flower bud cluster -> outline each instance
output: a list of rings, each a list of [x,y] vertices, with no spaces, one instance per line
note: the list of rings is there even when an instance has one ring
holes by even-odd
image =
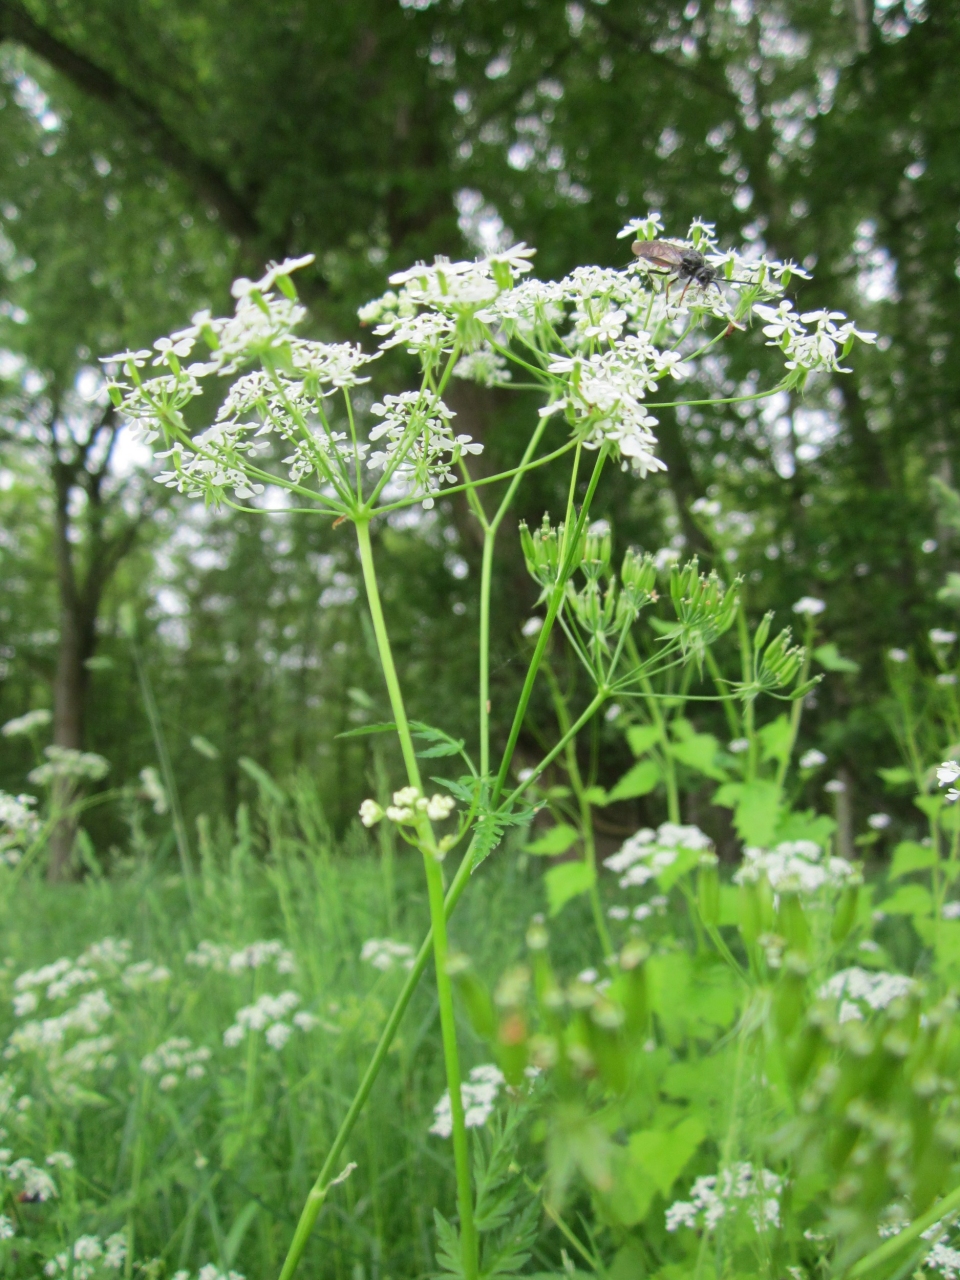
[[[372,827],[385,817],[398,824],[413,825],[424,814],[430,821],[437,822],[446,820],[454,810],[455,802],[451,797],[438,794],[426,798],[417,787],[410,785],[393,793],[393,803],[384,809],[373,800],[367,799],[362,802],[359,812],[363,826]]]

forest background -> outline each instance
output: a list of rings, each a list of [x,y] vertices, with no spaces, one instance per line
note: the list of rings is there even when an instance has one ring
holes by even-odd
[[[138,786],[141,770],[158,762],[142,681],[146,677],[188,817],[230,815],[255,784],[245,759],[283,780],[303,769],[315,779],[334,830],[345,834],[372,782],[371,739],[337,736],[387,712],[349,533],[310,516],[206,511],[152,482],[150,457],[125,437],[105,395],[97,357],[150,343],[203,306],[223,313],[234,275],[257,275],[268,259],[313,252],[317,261],[300,276],[315,336],[365,341],[355,312],[396,271],[439,252],[461,258],[521,239],[537,247],[536,273],[553,278],[580,263],[622,264],[626,249],[615,235],[628,217],[659,208],[670,234],[682,236],[694,215],[716,221],[722,245],[766,247],[815,271],[795,292],[803,311],[832,301],[881,337],[814,409],[794,395],[661,417],[661,455],[670,469],[641,483],[613,476],[593,507],[614,525],[615,542],[741,574],[751,617],[773,608],[783,626],[800,596],[821,598],[821,686],[808,700],[802,739],[828,756],[828,777],[841,778],[841,839],[880,806],[909,827],[917,815],[876,773],[899,763],[886,708],[890,650],[908,652],[933,676],[939,668],[928,631],[953,628],[960,599],[960,533],[950,493],[960,458],[960,148],[960,11],[950,4],[864,0],[716,0],[712,3],[407,0],[232,0],[0,0],[0,723],[35,707],[53,710],[53,742],[99,752],[111,762],[110,784]],[[376,532],[386,606],[412,713],[440,726],[462,721],[476,661],[472,591],[481,543],[465,502],[452,498],[425,514],[387,520]],[[537,600],[513,529],[503,529],[494,609],[492,717],[501,738],[523,673],[521,628]],[[462,428],[484,443],[488,474],[514,462],[526,397],[459,384],[450,395]],[[84,817],[100,867],[124,854],[123,811],[113,805]],[[34,761],[28,738],[0,738],[0,788],[17,793]],[[533,524],[564,501],[548,467],[531,477],[518,515]],[[728,371],[739,394],[761,382],[767,354],[759,341]],[[401,356],[379,363],[371,393],[402,389],[411,372]],[[602,780],[617,778],[629,756],[611,727]],[[694,794],[687,817],[723,834]],[[529,740],[547,707],[533,702]]]

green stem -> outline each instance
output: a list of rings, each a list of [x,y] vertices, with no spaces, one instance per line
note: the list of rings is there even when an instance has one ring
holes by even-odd
[[[442,874],[431,824],[424,813],[417,821],[417,841],[423,854],[428,890],[436,977],[445,1065],[450,1100],[463,1264],[465,1280],[476,1280],[479,1267],[478,1243],[474,1221],[470,1158],[461,1089],[461,1081],[452,986],[447,969],[448,946],[443,896]],[[367,519],[355,522],[365,587],[379,655],[410,785],[422,792],[421,777],[381,605]]]
[[[594,921],[605,959],[614,954],[614,948],[603,915],[597,883],[596,866],[596,856],[591,807],[585,796],[585,789],[576,753],[576,738],[571,732],[571,721],[568,704],[550,662],[545,662],[543,668],[549,685],[556,715],[563,736],[567,738],[565,752],[567,773],[579,807],[581,832],[584,852],[584,861],[591,871],[592,881],[589,893]]]
[[[278,1280],[291,1280],[304,1252],[315,1221],[326,1200],[336,1168],[355,1125],[364,1108],[408,1006],[431,956],[433,948],[433,933],[432,928],[426,936],[384,1027],[374,1052],[327,1156],[305,1203]],[[464,856],[444,902],[445,919],[451,915],[470,878],[473,856],[472,846]]]
[[[856,1280],[857,1277],[873,1275],[876,1268],[898,1253],[902,1248],[917,1239],[922,1233],[960,1205],[960,1188],[956,1188],[900,1233],[888,1239],[857,1262],[846,1274],[848,1280]]]
[[[566,581],[574,569],[573,560],[607,454],[608,448],[605,444],[599,452],[572,538],[567,543],[567,550],[563,560],[557,582],[552,590],[544,624],[539,634],[536,647],[529,666],[502,759],[500,769],[494,787],[491,803],[494,807],[502,793],[536,679],[553,625],[563,601]]]

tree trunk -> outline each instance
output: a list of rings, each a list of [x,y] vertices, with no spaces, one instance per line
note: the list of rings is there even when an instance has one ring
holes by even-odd
[[[60,636],[53,690],[53,744],[82,751],[84,741],[85,709],[88,674],[85,662],[92,654],[95,642],[94,629],[85,619],[77,601],[66,598],[70,593],[61,592],[60,611]],[[56,780],[51,791],[51,802],[54,810],[64,813],[51,833],[47,871],[48,882],[59,882],[70,876],[70,858],[77,828],[76,814],[69,812],[76,790],[75,782],[68,778]]]

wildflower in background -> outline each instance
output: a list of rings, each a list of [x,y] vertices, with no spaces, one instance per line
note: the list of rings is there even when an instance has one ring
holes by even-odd
[[[909,654],[904,650],[900,648],[891,648],[887,653],[888,658],[892,661],[898,664],[906,663],[909,659]]]
[[[4,1241],[13,1238],[17,1232],[14,1224],[8,1216],[4,1214],[0,1214],[0,1241]]]
[[[179,1084],[180,1077],[177,1073],[182,1071],[188,1079],[196,1080],[206,1076],[206,1064],[212,1056],[211,1050],[205,1046],[194,1047],[188,1037],[174,1037],[164,1042],[141,1060],[141,1069],[148,1075],[160,1077],[159,1084],[165,1092]]]
[[[836,973],[821,986],[817,993],[819,999],[852,1002],[861,1002],[873,1010],[884,1009],[896,999],[909,995],[917,989],[913,979],[901,974],[881,972],[867,972],[855,966]],[[851,1015],[855,1018],[863,1017],[857,1005],[851,1005],[857,1011]]]
[[[492,1113],[499,1092],[506,1080],[498,1067],[492,1064],[485,1064],[472,1069],[469,1074],[469,1081],[461,1083],[461,1094],[465,1115],[466,1127],[482,1127]],[[434,1108],[434,1121],[428,1132],[445,1139],[452,1135],[452,1114],[449,1091],[445,1092]]]
[[[386,808],[384,816],[399,824],[413,824],[419,814],[425,814],[432,822],[444,821],[453,811],[455,803],[451,797],[435,794],[428,798],[422,795],[417,787],[411,785],[400,789],[393,794],[393,803]],[[363,821],[364,806],[361,806],[361,820]],[[365,811],[370,815],[375,811],[371,808]],[[373,806],[374,802],[368,800],[365,805]],[[371,821],[364,825],[374,825]]]
[[[41,821],[34,811],[36,797],[25,794],[14,796],[0,791],[0,860],[10,866],[16,866],[21,860],[24,853],[39,836],[42,829]]]
[[[801,769],[814,769],[819,767],[827,762],[827,756],[821,751],[815,748],[811,748],[802,755],[799,760],[799,765]]]
[[[878,812],[868,816],[867,821],[869,826],[873,829],[879,831],[886,829],[891,825],[892,819],[887,813]]]
[[[237,1047],[250,1031],[266,1031],[267,1042],[272,1048],[280,1049],[288,1037],[289,1029],[283,1020],[300,1002],[300,995],[289,990],[276,995],[264,994],[253,1004],[245,1006],[237,1011],[234,1022],[223,1034],[223,1044],[228,1047]],[[278,1026],[283,1026],[288,1034],[273,1029]]]
[[[676,1201],[666,1209],[665,1224],[668,1232],[675,1232],[682,1226],[712,1232],[720,1220],[739,1207],[739,1201],[746,1209],[758,1233],[780,1225],[780,1198],[784,1186],[783,1179],[770,1170],[757,1168],[748,1162],[741,1162],[721,1171],[719,1176],[711,1175],[697,1178],[691,1187],[690,1201]]]
[[[928,635],[932,644],[936,646],[948,646],[952,644],[956,641],[957,636],[956,632],[939,628],[934,628],[929,631]]]
[[[793,611],[799,615],[812,617],[821,614],[826,608],[825,602],[817,598],[809,596],[804,596],[793,605]]]
[[[733,740],[728,744],[728,748],[731,753],[737,754],[741,754],[749,749],[749,740],[745,738],[738,738]]]
[[[372,938],[364,942],[360,956],[361,961],[369,964],[381,971],[386,971],[398,964],[407,969],[412,969],[414,962],[414,952],[411,946],[388,938],[384,939]]]
[[[681,854],[701,853],[712,849],[712,841],[698,827],[667,822],[662,824],[655,833],[650,827],[639,830],[625,842],[618,852],[604,860],[604,866],[621,876],[619,883],[621,888],[643,884],[676,863]]]
[[[762,876],[766,877],[774,891],[792,891],[811,895],[824,888],[837,890],[847,885],[862,883],[862,876],[858,868],[845,859],[836,857],[824,857],[822,848],[812,840],[799,840],[779,843],[773,850],[749,847],[744,850],[743,862],[733,878],[735,883],[755,883]]]
[[[37,730],[45,727],[51,723],[52,717],[51,711],[46,709],[35,709],[5,723],[0,731],[4,737],[30,736]]]
[[[141,770],[139,775],[143,793],[146,799],[152,803],[154,814],[163,815],[169,811],[169,800],[165,789],[158,773],[154,767],[148,766]]]
[[[95,753],[52,745],[43,749],[47,761],[33,769],[28,775],[28,780],[35,785],[42,786],[48,785],[56,779],[65,779],[97,781],[106,776],[110,768],[109,762],[103,757]]]
[[[250,970],[256,970],[271,964],[279,974],[290,974],[296,972],[296,964],[292,952],[277,940],[258,940],[236,951],[225,945],[204,940],[184,958],[187,964],[200,968],[208,968],[216,972],[238,975]]]
[[[528,638],[535,636],[542,630],[543,624],[543,620],[539,615],[534,615],[525,621],[521,629],[522,634]]]
[[[824,784],[824,791],[830,794],[842,794],[846,792],[846,785],[841,779],[831,779]]]

